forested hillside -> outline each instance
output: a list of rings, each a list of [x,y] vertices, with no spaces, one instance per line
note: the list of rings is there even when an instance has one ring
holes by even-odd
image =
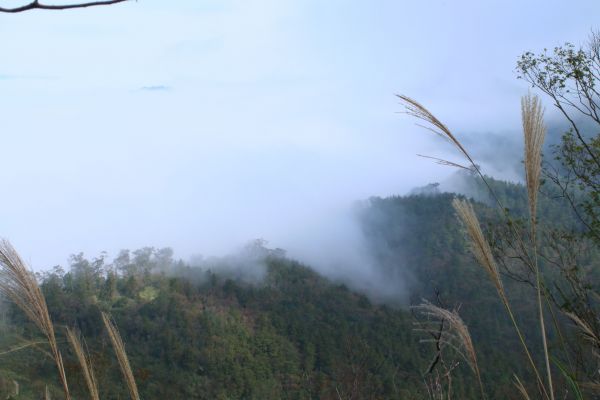
[[[89,260],[80,255],[73,256],[67,272],[59,268],[41,276],[43,290],[59,339],[64,337],[63,327],[76,328],[84,337],[93,362],[102,399],[128,397],[110,343],[102,325],[101,310],[112,315],[122,335],[143,399],[185,399],[426,399],[425,380],[436,350],[414,323],[422,319],[411,307],[425,299],[449,308],[457,307],[468,325],[482,365],[484,383],[491,398],[511,398],[514,394],[512,374],[528,377],[519,345],[486,273],[477,265],[466,247],[464,235],[450,203],[456,194],[435,193],[370,199],[360,212],[361,225],[370,241],[370,248],[383,272],[407,282],[397,299],[406,299],[381,305],[337,282],[331,282],[299,262],[286,258],[283,250],[269,250],[262,241],[253,242],[235,257],[205,260],[197,267],[173,259],[170,249],[123,251],[113,262],[101,257]],[[54,366],[36,344],[0,355],[3,396],[14,392],[17,381],[22,399],[39,398],[46,385],[60,397]],[[6,302],[2,327],[2,349],[9,351],[40,339],[36,329],[17,308]],[[527,332],[534,331],[534,309],[529,296],[530,287],[507,280],[507,288]],[[479,398],[474,375],[457,354],[452,387],[457,398]],[[86,396],[85,384],[75,356],[61,339],[70,386],[78,399]],[[519,185],[493,181],[510,207],[523,208],[524,188]],[[482,202],[477,209],[491,223],[498,216]],[[546,213],[561,213],[548,205]]]

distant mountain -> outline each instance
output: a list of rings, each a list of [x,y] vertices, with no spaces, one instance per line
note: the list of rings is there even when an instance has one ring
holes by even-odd
[[[123,252],[111,263],[102,258],[87,260],[81,255],[73,257],[68,273],[58,269],[41,277],[48,306],[56,325],[78,328],[85,338],[98,377],[101,399],[128,398],[116,361],[101,322],[100,311],[111,313],[124,339],[143,399],[426,399],[422,375],[434,355],[431,343],[422,343],[423,334],[415,331],[415,318],[408,304],[375,305],[365,296],[327,280],[306,266],[285,257],[285,251],[266,249],[264,241],[252,242],[239,256],[206,260],[193,267],[173,259],[170,250],[146,248],[133,252]],[[372,198],[360,212],[360,222],[382,273],[407,283],[409,304],[418,304],[424,299],[458,308],[472,333],[490,398],[510,398],[514,395],[512,373],[528,378],[516,339],[489,279],[470,254],[450,203],[456,194],[438,192],[437,186],[404,197]],[[0,397],[12,394],[18,381],[20,399],[37,399],[48,383],[55,399],[61,396],[52,362],[33,346],[0,356]],[[6,307],[2,321],[1,351],[40,337],[35,327],[13,306]],[[476,383],[470,369],[462,362],[455,372],[453,383],[456,399],[479,399]],[[527,287],[508,281],[507,289],[519,310],[526,331],[533,331],[535,318],[527,318],[533,309]],[[519,213],[525,210],[522,186],[491,180],[504,204]],[[63,341],[66,369],[76,398],[87,397],[84,381],[75,358]],[[477,210],[487,223],[496,221],[498,214],[481,202]],[[475,180],[470,183],[476,192],[481,183]],[[548,213],[560,214],[558,209],[548,209]]]

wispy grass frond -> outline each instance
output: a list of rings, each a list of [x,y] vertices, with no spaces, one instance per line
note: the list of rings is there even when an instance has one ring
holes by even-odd
[[[520,379],[519,379],[517,375],[514,375],[515,381],[515,385],[517,389],[521,395],[523,399],[527,400],[531,400],[531,399],[528,393]]]
[[[58,370],[61,383],[67,400],[69,400],[70,396],[61,353],[60,352],[57,343],[53,324],[50,318],[45,299],[34,275],[27,267],[16,251],[7,240],[2,239],[0,242],[0,292],[13,301],[28,317],[38,328],[46,338],[51,350],[51,355],[54,360]]]
[[[527,345],[524,337],[516,321],[502,282],[498,267],[488,242],[485,238],[478,219],[470,202],[455,198],[452,203],[455,210],[468,235],[470,249],[481,266],[483,266],[495,287],[502,302],[505,307],[521,343],[530,365],[537,378],[539,384],[540,390],[545,397],[548,397],[543,382]]]
[[[455,348],[460,355],[464,358],[475,374],[481,389],[482,397],[484,392],[475,349],[468,328],[456,310],[451,311],[437,306],[427,301],[415,307],[421,314],[431,319],[442,321],[449,327],[447,337],[442,338],[443,342],[451,347]]]
[[[67,327],[67,337],[76,355],[82,369],[87,386],[92,400],[98,400],[100,399],[96,380],[91,361],[87,353],[84,349],[78,334]]]
[[[600,393],[600,384],[593,382],[584,382],[580,384],[580,386],[596,393]]]
[[[2,240],[0,243],[0,263],[2,267],[0,271],[0,290],[18,306],[22,309],[34,324],[46,335],[54,336],[54,331],[53,326],[50,320],[44,297],[38,285],[33,273],[29,271],[17,253],[8,241]]]
[[[453,167],[463,169],[469,171],[473,171],[473,168],[447,160],[435,157],[425,155],[417,154],[417,156],[434,160],[436,161],[436,164]]]
[[[123,375],[127,384],[132,400],[139,400],[140,398],[134,376],[126,353],[124,344],[120,335],[115,325],[107,314],[103,312],[102,317],[105,326],[107,330],[114,349]]]
[[[537,198],[540,181],[542,154],[542,149],[546,132],[546,127],[544,123],[544,111],[539,98],[530,94],[521,98],[522,120],[524,139],[524,160],[526,176],[526,183],[528,195],[530,216],[531,240],[534,253],[534,268],[536,276],[538,304],[538,309],[547,375],[548,387],[551,400],[554,400],[553,386],[544,316],[542,301],[542,279],[538,264],[536,230]]]
[[[546,131],[546,127],[544,123],[544,111],[538,96],[527,95],[521,99],[522,120],[524,139],[524,159],[526,176],[526,180],[532,224],[535,224],[537,204],[537,196],[539,187],[542,161],[542,147],[544,142]]]
[[[42,340],[30,341],[26,341],[23,343],[19,345],[17,345],[7,350],[0,352],[0,356],[6,355],[14,352],[22,350],[26,348],[32,347],[36,347],[37,345],[47,343],[47,342],[46,338]]]
[[[397,97],[401,99],[407,114],[417,118],[431,125],[430,127],[424,125],[423,127],[437,134],[443,138],[450,141],[466,158],[474,164],[472,158],[460,142],[449,129],[449,128],[438,119],[426,108],[414,99],[404,95],[397,95]]]
[[[584,337],[594,345],[596,346],[600,346],[600,338],[596,335],[594,331],[589,324],[584,321],[574,313],[566,312],[565,313],[575,324],[579,329]]]
[[[426,157],[434,159],[438,164],[450,166],[468,170],[477,174],[485,185],[501,210],[506,213],[506,209],[482,172],[480,168],[455,135],[436,117],[430,111],[417,101],[405,95],[396,95],[401,99],[405,109],[405,113],[426,122],[431,126],[418,125],[424,128],[435,133],[450,142],[466,159],[469,165],[467,166],[434,157]]]
[[[508,302],[500,275],[499,270],[488,242],[485,238],[480,226],[480,224],[471,204],[465,200],[454,198],[452,204],[459,218],[466,230],[469,238],[470,249],[479,263],[483,266],[490,277],[497,291],[503,302]]]
[[[546,131],[543,119],[544,112],[538,97],[529,95],[522,99],[522,119],[525,142],[525,164],[528,195],[529,201],[533,258],[526,251],[527,261],[536,273],[539,315],[547,375],[547,388],[542,380],[523,336],[519,328],[505,293],[500,276],[489,245],[483,236],[479,223],[470,204],[463,201],[455,200],[454,206],[469,235],[472,251],[479,262],[488,272],[507,310],[533,370],[537,378],[540,392],[545,399],[554,400],[554,396],[547,341],[542,304],[542,280],[538,264],[536,230],[537,195],[540,184],[542,149]],[[474,172],[479,176],[487,187],[503,213],[508,218],[508,212],[470,155],[451,131],[425,107],[412,98],[402,95],[397,95],[402,101],[407,114],[427,123],[425,128],[436,133],[451,142],[470,163]],[[519,243],[523,244],[522,236],[513,226],[511,232]],[[464,168],[458,164],[435,158],[438,163]]]

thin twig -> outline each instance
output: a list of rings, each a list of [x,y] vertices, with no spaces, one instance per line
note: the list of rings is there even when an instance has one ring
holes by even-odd
[[[83,8],[98,6],[103,6],[115,4],[124,2],[129,0],[109,0],[80,3],[73,4],[53,5],[41,4],[36,0],[32,1],[32,2],[22,6],[11,8],[4,7],[0,7],[0,12],[5,13],[19,13],[37,9],[44,10],[63,10]]]

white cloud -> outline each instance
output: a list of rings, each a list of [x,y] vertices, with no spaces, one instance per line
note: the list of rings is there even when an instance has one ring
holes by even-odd
[[[505,130],[518,126],[518,99],[522,85],[513,80],[513,60],[522,50],[552,45],[558,40],[583,39],[595,14],[585,7],[564,21],[561,4],[531,9],[513,2],[429,3],[317,1],[178,1],[146,0],[100,9],[0,17],[0,48],[2,52],[0,83],[3,140],[0,173],[4,193],[0,215],[0,234],[9,237],[37,268],[64,261],[70,252],[94,253],[148,245],[174,246],[179,255],[220,252],[254,237],[264,237],[276,246],[291,247],[298,236],[319,240],[317,220],[326,225],[328,215],[360,198],[403,192],[452,172],[414,155],[444,152],[442,146],[401,114],[393,93],[404,92],[427,104],[458,133],[480,129]],[[305,243],[307,259],[315,259],[316,243]],[[561,21],[551,33],[547,28],[547,21]],[[149,89],[174,88],[150,95]],[[329,248],[343,248],[344,235],[338,244]]]

